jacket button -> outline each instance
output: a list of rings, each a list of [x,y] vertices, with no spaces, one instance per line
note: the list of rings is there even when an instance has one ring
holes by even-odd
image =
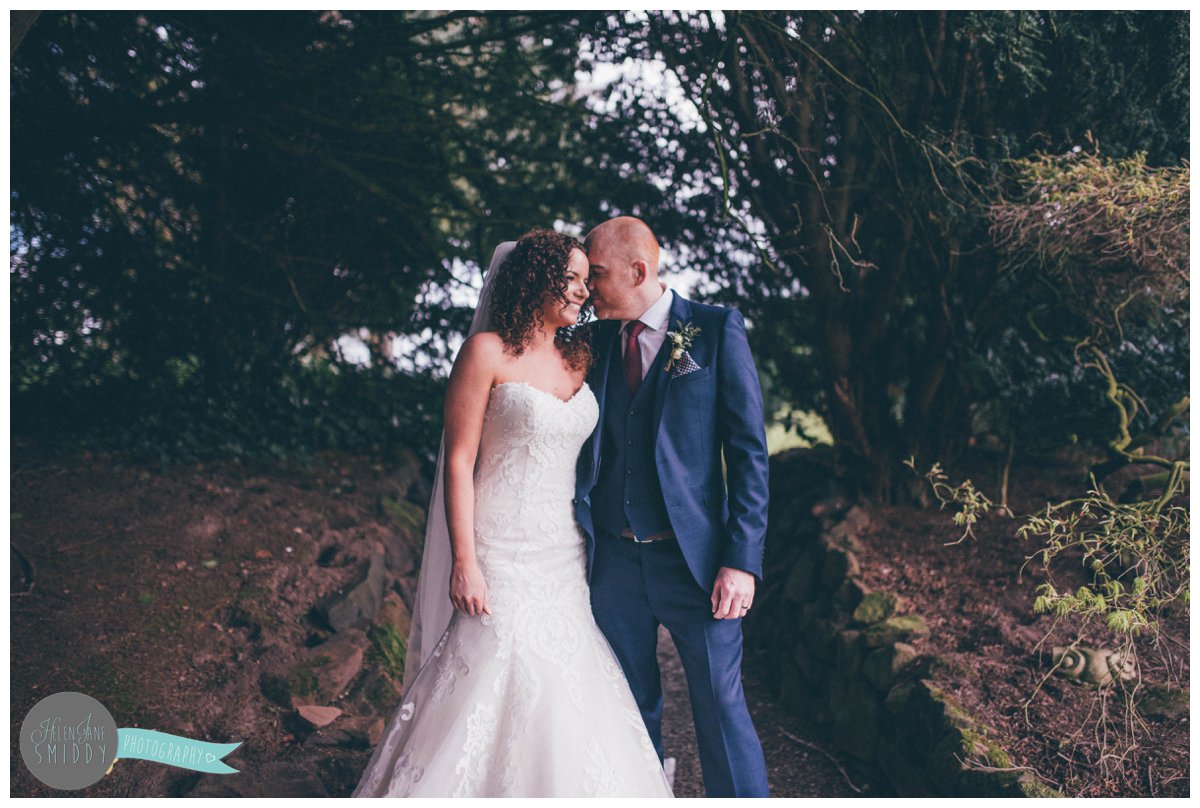
[[[626,505],[630,505],[632,504],[631,500],[626,500],[625,503]]]
[[[573,498],[572,501],[572,505],[578,505],[579,500],[577,498]]]

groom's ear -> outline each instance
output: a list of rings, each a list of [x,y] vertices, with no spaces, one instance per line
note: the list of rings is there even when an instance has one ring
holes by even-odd
[[[646,261],[641,260],[634,260],[631,265],[634,275],[634,286],[640,286],[646,279],[648,274]]]

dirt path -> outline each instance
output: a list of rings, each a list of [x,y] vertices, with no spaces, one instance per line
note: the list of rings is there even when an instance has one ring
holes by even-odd
[[[807,746],[803,742],[826,748],[815,732],[777,703],[756,675],[752,661],[746,667],[744,685],[753,720],[764,749],[771,797],[846,797],[863,796],[852,789],[838,769],[824,754]],[[664,685],[664,751],[667,756],[676,758],[675,797],[705,797],[703,783],[685,676],[677,653],[667,631],[660,630],[659,656]],[[880,792],[866,791],[867,795],[880,796]]]

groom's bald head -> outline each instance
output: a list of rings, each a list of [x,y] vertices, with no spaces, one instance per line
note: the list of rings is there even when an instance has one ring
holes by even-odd
[[[630,216],[620,216],[602,223],[594,228],[585,238],[585,248],[591,253],[594,249],[609,254],[617,256],[629,264],[639,261],[643,262],[650,279],[656,279],[659,267],[659,244],[651,228],[640,219]]]
[[[664,288],[658,280],[659,258],[659,245],[651,229],[642,221],[633,217],[621,216],[600,224],[587,235],[585,242],[589,263],[589,289],[594,310],[600,319],[633,319],[641,316],[651,304],[663,294]]]

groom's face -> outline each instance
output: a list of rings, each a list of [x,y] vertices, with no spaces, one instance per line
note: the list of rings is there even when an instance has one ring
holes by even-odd
[[[601,319],[633,319],[641,314],[636,298],[636,272],[622,251],[612,247],[603,241],[588,244],[589,279],[588,286],[596,316]]]

